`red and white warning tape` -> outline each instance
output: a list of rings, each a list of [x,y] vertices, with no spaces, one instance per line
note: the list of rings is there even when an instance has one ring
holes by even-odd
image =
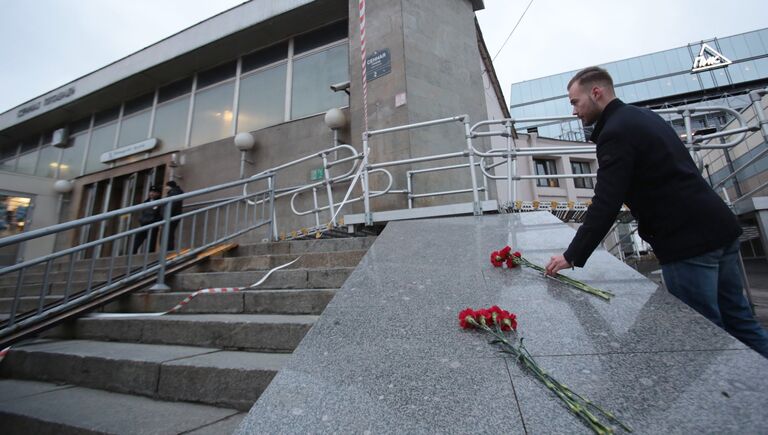
[[[90,318],[120,318],[135,317],[160,316],[178,311],[196,297],[201,294],[216,294],[231,293],[256,288],[268,279],[271,274],[276,271],[292,265],[302,257],[298,257],[292,261],[269,270],[260,280],[246,287],[230,287],[208,288],[202,289],[195,291],[169,310],[164,312],[142,313],[92,313],[86,316]]]
[[[359,10],[360,32],[360,47],[362,67],[362,90],[363,104],[364,126],[365,131],[368,132],[368,115],[367,92],[367,79],[366,56],[366,46],[365,23],[365,0],[359,0]]]

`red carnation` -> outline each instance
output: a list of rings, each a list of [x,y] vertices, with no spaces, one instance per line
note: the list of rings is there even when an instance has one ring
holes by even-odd
[[[514,257],[508,257],[506,261],[506,264],[508,268],[515,268],[517,265],[514,260]]]
[[[517,251],[512,254],[515,257],[521,258],[520,257],[523,255],[518,251]]]
[[[494,251],[491,255],[490,260],[494,267],[501,267],[504,261],[504,259],[500,254],[498,251]]]
[[[505,258],[507,258],[508,257],[510,252],[511,252],[511,247],[509,246],[505,246],[500,252],[499,250],[500,255]]]
[[[470,322],[466,321],[468,317],[474,320],[475,313],[474,309],[467,308],[459,313],[459,324],[461,328],[466,329],[471,329],[475,326]]]
[[[492,312],[488,309],[482,309],[475,311],[475,317],[478,323],[488,325],[492,325],[493,323],[492,316]]]

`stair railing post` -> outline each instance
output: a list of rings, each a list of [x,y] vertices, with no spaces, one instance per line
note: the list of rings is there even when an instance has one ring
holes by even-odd
[[[164,205],[163,212],[163,222],[161,238],[161,243],[159,257],[159,267],[156,283],[149,289],[152,291],[162,292],[163,291],[169,291],[170,287],[165,284],[165,276],[166,264],[167,248],[169,237],[171,218],[171,214],[172,202],[169,202]]]
[[[474,157],[474,148],[472,142],[472,135],[469,116],[464,114],[462,122],[464,123],[465,136],[467,143],[467,147],[470,173],[471,177],[473,198],[473,214],[476,216],[482,215],[482,207],[479,199],[478,188],[476,177],[476,171]]]
[[[363,139],[362,181],[362,185],[364,200],[364,206],[365,222],[366,226],[372,226],[373,222],[370,204],[369,179],[368,173],[369,157],[368,133],[367,131],[363,133],[362,141]]]
[[[326,153],[322,153],[323,168],[324,179],[326,186],[328,198],[329,208],[330,218],[331,216],[331,222],[334,228],[336,227],[336,216],[334,204],[332,185],[332,180],[329,173],[328,161]]]
[[[275,197],[275,183],[274,179],[276,174],[272,173],[267,180],[268,181],[269,199],[269,211],[270,215],[269,232],[273,241],[278,241],[278,237],[277,228],[275,220],[276,216],[275,211],[274,201]]]

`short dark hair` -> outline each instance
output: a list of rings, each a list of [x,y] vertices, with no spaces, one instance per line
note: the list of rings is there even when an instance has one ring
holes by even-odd
[[[175,181],[171,180],[166,183],[167,188],[168,187],[173,188],[178,187],[177,183]]]
[[[152,192],[158,193],[162,193],[162,191],[161,187],[156,185],[152,185],[151,187],[150,185],[149,191]]]
[[[596,66],[592,66],[581,70],[570,80],[566,89],[570,89],[572,85],[577,84],[581,86],[585,86],[590,87],[595,85],[599,85],[607,87],[613,90],[613,81],[609,73],[604,69]]]

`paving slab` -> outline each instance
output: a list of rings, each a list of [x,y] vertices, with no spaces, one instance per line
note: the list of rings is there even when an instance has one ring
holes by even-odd
[[[609,302],[567,287],[528,269],[500,269],[490,266],[489,254],[508,244],[541,265],[564,250],[576,232],[547,211],[521,214],[390,222],[313,327],[237,429],[237,434],[282,432],[359,433],[436,433],[500,432],[523,433],[587,433],[589,429],[576,419],[541,385],[510,359],[502,356],[478,332],[458,329],[457,313],[466,307],[479,308],[497,304],[518,314],[519,333],[538,362],[578,392],[583,392],[627,420],[637,433],[761,433],[768,424],[768,377],[768,361],[687,307],[656,284],[601,249],[595,252],[584,268],[564,273],[616,294]]]

